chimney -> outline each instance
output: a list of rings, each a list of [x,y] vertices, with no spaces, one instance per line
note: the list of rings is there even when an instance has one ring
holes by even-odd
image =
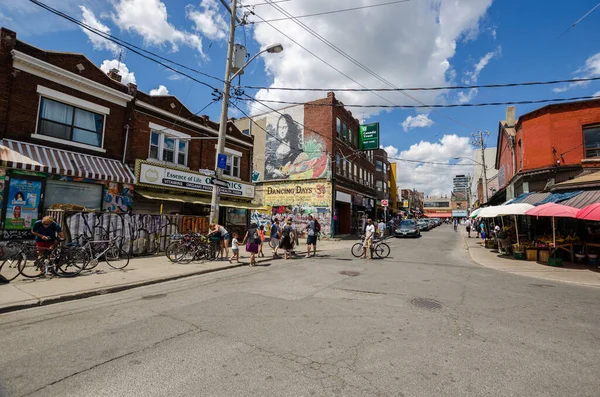
[[[2,27],[0,31],[0,38],[1,40],[0,45],[3,49],[6,48],[8,53],[9,52],[13,49],[14,49],[16,42],[16,38],[17,36],[15,32],[10,30],[3,27]]]
[[[119,73],[119,70],[115,68],[111,69],[110,70],[107,74],[110,78],[118,82],[121,82],[122,77],[121,76]]]
[[[516,111],[515,110],[515,106],[508,106],[506,112],[506,121],[507,127],[514,127],[516,123],[515,115]]]
[[[137,92],[137,85],[133,83],[129,83],[127,84],[128,90],[128,94],[134,96],[136,96]],[[121,80],[120,75],[118,81],[120,81]],[[110,77],[110,74],[109,75]],[[112,79],[112,76],[111,77]]]

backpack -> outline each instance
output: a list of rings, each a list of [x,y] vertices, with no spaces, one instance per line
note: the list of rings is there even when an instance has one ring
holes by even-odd
[[[277,238],[278,236],[277,237],[279,230],[279,226],[278,226],[275,224],[274,223],[271,227],[270,232],[271,238]]]
[[[259,235],[258,233],[258,229],[253,229],[253,232],[251,237],[255,244],[260,244],[261,240]]]
[[[314,229],[317,233],[321,231],[321,226],[319,222],[315,219],[314,222]]]
[[[288,226],[287,226],[283,228],[282,235],[283,238],[290,238],[291,228]]]

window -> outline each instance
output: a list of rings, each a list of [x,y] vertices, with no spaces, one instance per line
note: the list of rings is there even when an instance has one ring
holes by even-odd
[[[154,130],[151,131],[150,144],[149,158],[160,161],[186,166],[187,164],[188,144],[188,140],[177,138]]]
[[[383,181],[381,180],[377,180],[376,183],[376,189],[378,192],[382,192],[383,190]]]
[[[348,131],[348,142],[349,142],[351,146],[353,142],[353,138],[352,131],[350,128]]]
[[[245,135],[250,136],[250,129],[245,129],[241,132]]]
[[[347,160],[345,159],[343,159],[342,166],[343,166],[342,171],[342,175],[346,176]]]
[[[585,150],[585,158],[591,158],[600,157],[600,125],[596,125],[594,126],[588,126],[583,129],[584,140]]]
[[[354,137],[353,144],[356,149],[357,147],[358,149],[358,133],[354,133],[356,134],[353,134],[353,139]],[[352,136],[352,133],[351,134]]]
[[[338,118],[336,118],[336,135],[338,139],[340,138],[341,130],[341,120]]]
[[[85,110],[43,97],[41,99],[38,128],[38,134],[89,145],[98,147],[102,147],[102,138],[104,126],[104,115]]]
[[[339,174],[341,170],[341,158],[339,154],[337,154],[336,157],[336,173]]]
[[[358,168],[356,164],[354,164],[354,178],[352,178],[356,181],[358,177]]]
[[[383,162],[378,160],[376,162],[376,170],[382,172],[384,171],[383,167]]]
[[[223,170],[223,175],[232,176],[230,177],[240,178],[240,169],[241,157],[235,155],[227,154],[227,159],[226,168],[227,169]]]
[[[348,136],[347,126],[344,122],[342,126],[343,134],[343,140],[346,141]]]

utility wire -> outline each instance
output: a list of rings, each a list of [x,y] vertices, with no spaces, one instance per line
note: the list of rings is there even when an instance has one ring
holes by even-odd
[[[574,27],[578,24],[589,15],[597,8],[600,6],[600,3],[599,3],[596,5],[578,20],[570,26],[561,34],[556,38],[559,38],[565,34]]]
[[[372,104],[365,104],[361,105],[355,104],[319,104],[307,103],[306,106],[333,107],[358,108],[402,108],[406,109],[419,108],[446,108],[469,107],[480,107],[491,106],[510,105],[533,104],[556,102],[561,102],[596,99],[600,101],[600,97],[594,96],[581,96],[583,97],[560,98],[533,100],[514,101],[502,102],[472,103],[446,104],[433,104],[411,105],[394,105]],[[270,100],[262,99],[260,103],[272,103],[288,105],[302,105],[306,103],[300,102]],[[257,101],[250,96],[249,99],[241,98],[236,99],[247,101]]]
[[[295,16],[296,19],[312,17],[317,16],[333,14],[364,9],[377,7],[390,5],[394,4],[403,3],[411,1],[412,0],[397,0],[390,2],[363,6],[344,9],[335,10],[316,13],[303,15],[299,16]],[[254,24],[268,22],[275,22],[287,20],[292,19],[289,17],[284,18],[280,18],[268,20],[248,22],[250,24]],[[272,2],[266,4],[273,4],[278,2]]]
[[[479,89],[484,88],[495,88],[514,87],[525,86],[548,85],[567,83],[594,81],[600,80],[600,77],[591,77],[587,78],[580,78],[560,80],[526,82],[508,83],[488,84],[476,85],[454,86],[424,87],[390,88],[309,88],[279,87],[251,86],[241,86],[238,88],[261,90],[259,89],[285,91],[299,91],[322,92],[367,92],[371,91],[380,92],[405,91],[426,91],[449,90]]]
[[[242,7],[248,8],[258,6],[266,5],[270,5],[271,3],[266,3],[266,2],[264,3],[259,3],[248,5],[242,5]],[[277,0],[275,1],[271,2],[273,3],[282,3],[292,1],[290,0]]]

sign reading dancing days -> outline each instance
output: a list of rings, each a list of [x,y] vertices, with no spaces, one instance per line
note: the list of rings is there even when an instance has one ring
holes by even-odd
[[[360,126],[360,150],[375,150],[379,148],[379,122],[375,123],[372,123]]]
[[[200,192],[206,192],[211,193],[214,186],[211,181],[212,177],[188,171],[184,171],[167,168],[152,164],[139,162],[139,174],[137,177],[139,183],[162,186],[169,188],[177,188]],[[254,186],[249,184],[235,181],[227,181],[229,188],[220,188],[221,194],[246,198],[254,198]]]

